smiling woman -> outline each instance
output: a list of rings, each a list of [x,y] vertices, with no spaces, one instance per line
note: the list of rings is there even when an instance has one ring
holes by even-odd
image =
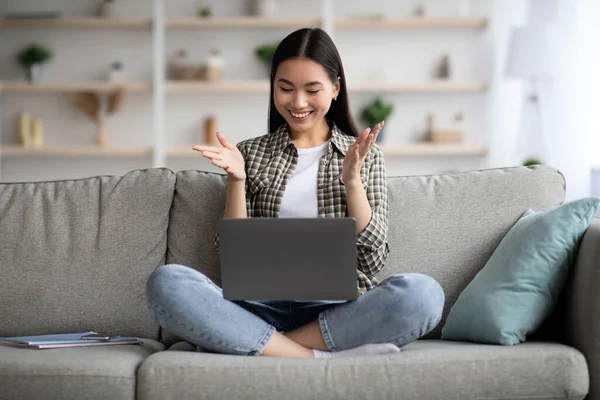
[[[389,253],[388,236],[388,200],[385,164],[381,150],[374,143],[383,125],[383,121],[358,133],[350,113],[344,72],[339,54],[329,35],[321,29],[304,28],[292,33],[282,40],[274,53],[270,78],[269,133],[234,145],[221,133],[216,134],[221,146],[192,146],[214,164],[228,173],[224,218],[354,218],[356,227],[356,261],[350,268],[356,267],[357,292],[362,295],[354,302],[313,301],[309,302],[285,301],[273,302],[245,301],[233,303],[223,297],[222,290],[203,274],[186,266],[168,265],[156,269],[147,283],[149,304],[160,325],[202,348],[222,353],[287,357],[343,357],[395,353],[400,347],[428,333],[440,322],[445,295],[439,284],[430,277],[419,274],[393,275],[380,283],[375,276],[382,268]],[[219,251],[219,235],[215,234],[215,249]],[[308,279],[321,279],[312,272]]]

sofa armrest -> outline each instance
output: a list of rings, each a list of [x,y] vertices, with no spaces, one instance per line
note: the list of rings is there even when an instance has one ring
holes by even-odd
[[[590,377],[590,391],[587,399],[600,400],[600,218],[594,218],[590,226],[586,232],[581,242],[570,283],[565,294],[565,307],[566,337],[567,343],[582,352],[587,360]]]

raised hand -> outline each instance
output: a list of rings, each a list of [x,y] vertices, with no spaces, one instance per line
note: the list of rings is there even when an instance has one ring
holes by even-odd
[[[201,153],[201,155],[210,160],[212,164],[223,169],[227,172],[229,179],[240,181],[245,181],[246,177],[245,168],[245,162],[242,155],[235,145],[232,144],[224,135],[217,131],[217,138],[222,147],[203,145],[193,145],[192,149]]]
[[[367,128],[359,134],[354,144],[350,146],[343,162],[342,177],[342,181],[346,186],[355,184],[356,185],[361,185],[360,171],[365,159],[377,137],[384,125],[384,121],[382,121],[375,125],[371,132],[371,128]]]

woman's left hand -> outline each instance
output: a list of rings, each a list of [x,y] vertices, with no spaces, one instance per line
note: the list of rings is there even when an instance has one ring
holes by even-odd
[[[377,137],[384,125],[384,121],[382,121],[375,125],[371,132],[371,128],[367,128],[359,134],[354,144],[350,146],[343,162],[342,181],[345,186],[352,185],[362,185],[360,174],[361,169],[365,159]]]

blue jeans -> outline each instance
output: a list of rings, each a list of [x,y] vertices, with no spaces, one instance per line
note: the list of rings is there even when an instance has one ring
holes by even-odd
[[[441,318],[445,298],[443,290],[433,278],[422,274],[410,273],[393,275],[384,280],[375,288],[353,301],[230,301],[223,298],[222,290],[207,277],[194,269],[175,263],[158,267],[147,280],[146,291],[149,308],[157,323],[183,339],[204,349],[219,353],[242,355],[260,355],[276,330],[283,333],[317,320],[325,342],[330,351],[344,350],[369,343],[393,343],[400,347],[423,336],[437,326]]]

